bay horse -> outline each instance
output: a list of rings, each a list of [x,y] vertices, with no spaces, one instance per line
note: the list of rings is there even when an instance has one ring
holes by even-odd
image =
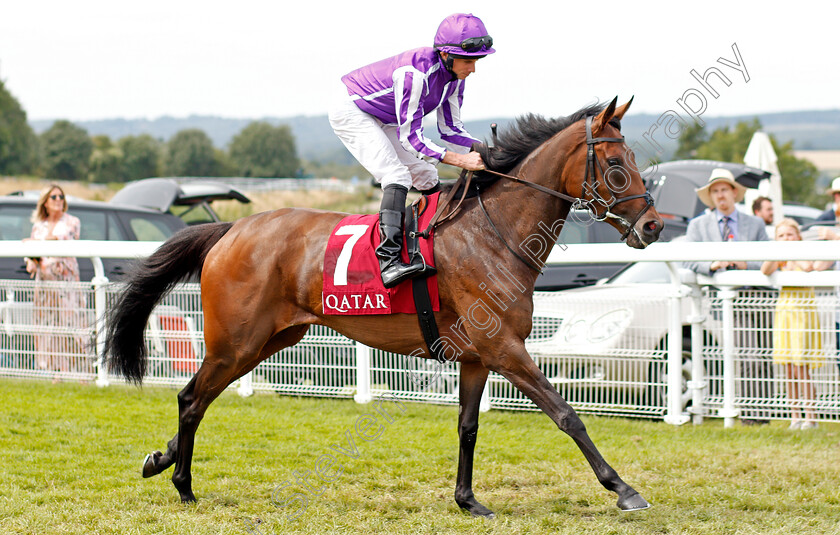
[[[480,196],[465,199],[457,215],[435,230],[435,252],[441,308],[435,315],[442,340],[464,340],[464,346],[450,353],[460,364],[459,458],[455,494],[457,505],[476,516],[493,517],[494,513],[475,498],[472,487],[473,458],[477,435],[480,398],[491,370],[505,377],[574,440],[604,487],[618,494],[618,508],[627,511],[650,507],[647,501],[618,475],[597,450],[578,415],[550,383],[525,350],[525,340],[532,328],[533,293],[539,267],[546,259],[564,219],[573,206],[587,208],[595,218],[607,220],[636,249],[656,241],[663,226],[620,131],[620,122],[633,100],[617,107],[615,98],[608,105],[594,104],[566,117],[548,120],[534,115],[524,116],[495,139],[495,147],[478,146],[487,169],[475,176]],[[176,283],[200,274],[206,355],[198,371],[178,394],[179,426],[165,453],[155,451],[144,460],[143,477],[153,476],[175,464],[172,480],[183,502],[195,502],[191,480],[191,464],[196,430],[210,403],[237,379],[280,350],[298,344],[312,324],[321,324],[371,347],[405,355],[427,348],[415,314],[351,316],[325,315],[322,306],[322,269],[328,235],[346,214],[309,209],[288,208],[256,214],[232,223],[214,223],[187,228],[174,235],[127,277],[126,284],[109,317],[105,354],[110,369],[139,384],[145,374],[147,357],[143,332],[153,308]],[[499,317],[491,332],[472,306],[480,300]],[[542,250],[522,246],[541,229],[553,229]],[[501,280],[498,274],[502,267],[510,284],[493,292],[486,283]],[[522,258],[526,248],[531,259]]]

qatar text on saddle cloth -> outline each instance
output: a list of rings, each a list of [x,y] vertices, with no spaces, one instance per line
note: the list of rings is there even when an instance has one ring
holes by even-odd
[[[410,280],[390,289],[384,288],[381,277],[379,263],[374,251],[380,243],[378,215],[349,215],[338,223],[329,237],[324,259],[323,276],[322,307],[325,315],[361,315],[403,313],[416,313]],[[428,204],[419,217],[418,228],[424,229],[436,210],[439,194],[428,196]],[[428,239],[420,239],[420,250],[427,264],[434,267],[433,232]],[[440,311],[437,276],[433,275],[426,279],[434,312]],[[408,263],[407,252],[403,247],[402,261]]]

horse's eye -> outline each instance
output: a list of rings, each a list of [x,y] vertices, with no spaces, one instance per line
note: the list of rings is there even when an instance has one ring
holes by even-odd
[[[606,161],[610,167],[617,167],[621,166],[622,163],[620,158],[610,158]]]

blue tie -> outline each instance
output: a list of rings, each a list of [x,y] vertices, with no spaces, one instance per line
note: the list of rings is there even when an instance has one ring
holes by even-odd
[[[724,223],[722,233],[722,241],[726,242],[727,241],[734,241],[734,235],[729,225],[731,218],[725,215],[722,219]]]

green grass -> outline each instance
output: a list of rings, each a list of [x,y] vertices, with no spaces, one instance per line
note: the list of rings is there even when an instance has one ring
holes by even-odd
[[[788,432],[783,421],[767,427],[723,429],[720,421],[676,427],[650,421],[589,417],[583,418],[600,451],[620,474],[653,504],[653,509],[624,514],[615,507],[616,496],[601,487],[573,443],[542,414],[493,411],[482,415],[476,456],[475,489],[478,499],[498,513],[493,522],[462,514],[452,499],[457,461],[456,408],[407,403],[403,414],[386,402],[394,419],[374,441],[355,440],[359,458],[353,459],[337,454],[344,471],[311,501],[295,522],[284,520],[297,507],[271,505],[272,491],[295,471],[315,470],[317,461],[334,444],[346,444],[345,431],[352,431],[359,416],[375,409],[352,401],[280,397],[264,394],[245,399],[228,392],[211,406],[197,436],[192,475],[197,505],[182,505],[170,481],[171,469],[156,478],[142,479],[138,472],[145,453],[163,448],[177,428],[175,389],[113,386],[107,388],[0,379],[0,533],[99,534],[246,534],[246,521],[261,520],[258,533],[389,533],[410,534],[433,533],[742,534],[840,533],[840,426],[827,424],[808,432]],[[277,493],[278,501],[293,497],[290,488]]]

